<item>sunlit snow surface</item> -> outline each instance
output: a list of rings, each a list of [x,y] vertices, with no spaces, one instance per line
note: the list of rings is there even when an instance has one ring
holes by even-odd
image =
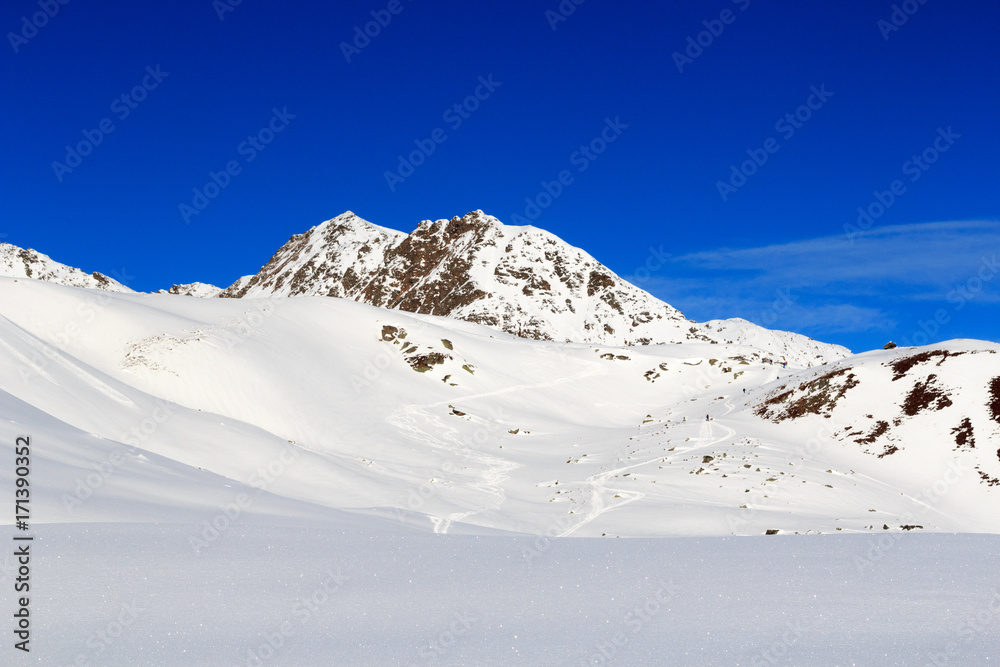
[[[188,546],[189,527],[147,524],[45,525],[36,532],[33,652],[12,664],[169,665],[569,665],[592,664],[651,665],[923,665],[947,658],[954,665],[993,665],[1000,645],[1000,590],[996,587],[1000,536],[907,535],[878,549],[876,536],[536,540],[532,538],[374,534],[353,529],[260,526],[248,524],[233,527],[196,557]],[[7,572],[4,585],[4,610],[11,608]]]

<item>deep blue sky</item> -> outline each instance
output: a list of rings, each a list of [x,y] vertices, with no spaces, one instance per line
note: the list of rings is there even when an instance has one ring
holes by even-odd
[[[287,238],[348,209],[380,225],[411,231],[418,222],[482,209],[507,222],[564,169],[574,178],[533,223],[555,233],[698,320],[737,316],[863,350],[889,340],[921,342],[960,337],[998,339],[1000,280],[989,267],[1000,243],[999,5],[992,0],[928,1],[885,39],[878,22],[891,19],[893,3],[862,0],[767,3],[762,0],[616,3],[587,0],[553,30],[545,13],[559,2],[400,2],[402,9],[348,64],[340,46],[389,1],[281,2],[244,1],[220,18],[212,0],[119,3],[71,1],[26,40],[9,36],[23,31],[22,18],[40,11],[37,0],[6,0],[0,10],[2,87],[2,239],[90,271],[125,272],[133,289],[151,290],[196,280],[223,285],[258,269]],[[232,159],[241,171],[188,225],[178,208]],[[389,188],[384,173],[439,127],[447,137],[411,176]],[[849,241],[843,230],[897,178],[906,189],[865,232]],[[52,165],[105,119],[115,127],[61,182]],[[680,73],[673,56],[727,8],[731,22]],[[773,137],[767,161],[724,201],[716,184]],[[238,146],[270,123],[274,107],[296,116],[250,163]],[[628,126],[584,170],[576,150],[600,135],[608,117]],[[500,83],[457,128],[445,111],[476,91],[479,76]],[[122,120],[123,104],[111,105],[157,67],[169,74]],[[904,163],[934,145],[940,128],[953,134],[926,172]],[[817,107],[792,135],[775,122],[810,101]],[[833,94],[823,102],[809,91],[822,87]]]

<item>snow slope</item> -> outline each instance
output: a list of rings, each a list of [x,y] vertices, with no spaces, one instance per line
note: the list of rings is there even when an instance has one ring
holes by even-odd
[[[988,481],[1000,475],[998,424],[985,413],[990,382],[1000,374],[995,345],[976,342],[948,343],[951,354],[936,371],[954,405],[909,416],[900,412],[924,366],[897,382],[885,364],[914,350],[879,352],[838,362],[862,379],[827,416],[825,403],[787,420],[773,414],[796,400],[774,398],[831,372],[829,367],[786,369],[760,362],[762,352],[747,345],[698,343],[620,348],[527,340],[467,322],[380,309],[343,299],[179,299],[170,295],[110,295],[38,282],[0,279],[0,336],[7,358],[0,388],[63,424],[246,484],[255,470],[289,447],[295,461],[266,490],[277,495],[326,508],[368,511],[445,532],[468,525],[513,532],[586,536],[759,535],[765,532],[865,532],[920,524],[925,531],[997,531],[1000,527],[1000,490]],[[977,446],[959,448],[953,428],[971,418]],[[857,443],[878,421],[901,422],[871,443]],[[879,457],[892,438],[906,440],[893,455]],[[171,406],[169,419],[155,420],[160,399]],[[114,520],[114,511],[90,519]],[[72,520],[56,512],[52,520]]]

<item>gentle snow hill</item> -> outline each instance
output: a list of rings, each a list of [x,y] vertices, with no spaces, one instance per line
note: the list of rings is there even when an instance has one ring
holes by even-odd
[[[111,292],[133,292],[130,288],[109,277],[97,272],[88,274],[79,269],[62,264],[45,255],[30,249],[25,249],[6,243],[0,243],[0,276],[35,279],[65,285],[103,290]]]
[[[387,310],[334,298],[184,299],[171,295],[105,294],[41,282],[0,278],[0,389],[64,427],[200,470],[209,495],[228,479],[251,485],[254,473],[288,449],[295,458],[267,486],[268,493],[303,505],[366,512],[442,533],[473,529],[578,536],[759,535],[769,530],[791,533],[938,531],[1000,532],[999,432],[993,405],[1000,405],[999,345],[976,341],[954,341],[934,346],[875,352],[819,367],[784,368],[760,361],[766,353],[751,345],[701,342],[626,347],[534,341],[455,319]],[[170,495],[137,482],[131,472],[110,477],[86,504],[97,512],[100,493],[172,507]],[[5,401],[0,413],[4,451],[35,419],[10,413]],[[52,510],[52,521],[95,520],[84,513]],[[72,466],[53,484],[72,490]],[[115,502],[94,515],[113,522]],[[76,464],[83,475],[94,460],[89,453]],[[159,400],[174,408],[164,420]],[[966,418],[975,446],[963,436]]]
[[[769,353],[772,358],[802,366],[848,357],[847,348],[817,342],[799,334],[770,331],[738,318],[701,324],[688,320],[675,308],[622,279],[585,251],[572,246],[547,231],[531,226],[509,226],[479,210],[458,218],[422,221],[410,235],[372,224],[349,211],[290,239],[255,276],[242,278],[221,293],[220,297],[327,296],[346,298],[385,308],[449,317],[479,323],[526,338],[611,345],[639,345],[682,342],[749,343]]]

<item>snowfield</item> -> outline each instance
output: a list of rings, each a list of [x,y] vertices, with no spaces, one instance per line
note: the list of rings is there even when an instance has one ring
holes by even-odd
[[[872,352],[821,365],[766,363],[775,353],[746,340],[624,347],[524,339],[470,322],[315,296],[224,299],[102,291],[0,276],[0,457],[12,463],[16,437],[31,436],[33,651],[13,652],[15,664],[70,665],[757,664],[993,664],[1000,641],[1000,592],[996,575],[1000,517],[1000,346],[976,340]],[[13,610],[15,563],[3,560],[3,610]],[[3,489],[13,489],[13,466],[3,464]]]
[[[47,524],[37,528],[33,612],[37,622],[31,653],[4,664],[205,666],[462,665],[987,665],[995,663],[1000,637],[1000,592],[995,578],[1000,537],[988,535],[837,536],[610,540],[392,534],[346,528],[240,521],[196,557],[187,545],[190,526],[165,524]],[[12,609],[5,576],[3,609]]]

